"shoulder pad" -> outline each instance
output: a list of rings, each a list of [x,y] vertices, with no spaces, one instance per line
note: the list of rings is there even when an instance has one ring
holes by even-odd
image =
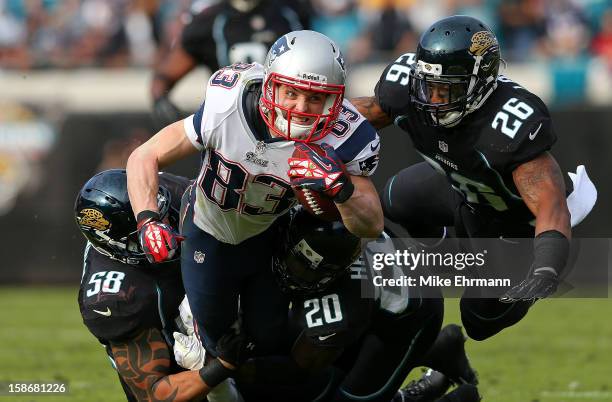
[[[380,140],[378,134],[375,129],[357,110],[346,98],[343,103],[342,110],[338,119],[331,133],[317,142],[320,143],[325,142],[335,148],[337,154],[345,164],[348,172],[352,175],[371,176],[375,170],[378,164],[378,155],[380,148]]]
[[[93,335],[102,341],[117,341],[127,339],[144,328],[161,327],[157,308],[158,302],[155,282],[138,268],[114,261],[93,251],[101,257],[88,258],[90,264],[86,268],[79,292],[79,306],[83,321]]]
[[[389,116],[393,118],[405,114],[410,102],[409,95],[409,77],[411,69],[411,65],[415,62],[415,53],[406,53],[387,66],[383,72],[375,88],[375,94],[377,102],[383,111]]]
[[[204,105],[202,120],[204,123],[204,131],[211,130],[216,127],[230,114],[237,109],[243,90],[252,80],[263,79],[263,66],[257,63],[247,64],[238,64],[225,67],[215,72],[208,81],[206,92],[206,99],[209,100]]]
[[[502,154],[512,155],[508,161],[510,168],[522,162],[529,160],[551,148],[556,139],[549,112],[546,106],[540,98],[519,86],[515,83],[502,76],[499,80],[499,85],[494,94],[483,106],[484,110],[475,112],[483,114],[485,120],[478,120],[479,124],[484,124],[483,140],[492,151]]]

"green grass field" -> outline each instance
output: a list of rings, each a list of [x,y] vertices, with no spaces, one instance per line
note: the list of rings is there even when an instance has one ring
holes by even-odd
[[[498,402],[563,402],[612,401],[612,302],[608,299],[560,299],[540,301],[522,322],[485,342],[468,341],[467,348],[473,364],[480,374],[480,389],[485,401]],[[69,385],[69,393],[64,396],[0,396],[0,401],[59,401],[108,402],[125,400],[117,379],[102,348],[82,324],[76,301],[77,288],[0,288],[0,381],[66,381]],[[458,322],[457,299],[447,300],[447,322]]]

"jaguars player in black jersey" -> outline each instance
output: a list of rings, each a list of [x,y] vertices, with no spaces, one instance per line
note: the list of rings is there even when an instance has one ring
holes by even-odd
[[[548,109],[538,97],[510,79],[498,74],[501,59],[498,42],[492,30],[479,20],[466,16],[453,16],[435,22],[421,37],[415,54],[404,54],[386,68],[375,88],[375,96],[353,99],[353,103],[378,129],[394,123],[409,135],[415,148],[426,161],[409,167],[390,178],[381,196],[386,217],[404,226],[414,238],[440,238],[445,228],[454,226],[458,238],[533,238],[533,259],[526,279],[509,290],[500,298],[484,297],[478,288],[467,288],[460,303],[462,320],[468,334],[472,339],[483,340],[518,322],[536,300],[550,296],[556,291],[560,275],[568,259],[571,231],[565,186],[559,166],[549,151],[556,139]]]
[[[439,335],[443,310],[441,297],[423,296],[419,289],[396,291],[380,288],[378,295],[373,292],[370,272],[360,256],[362,249],[361,240],[352,234],[339,222],[326,222],[314,217],[298,206],[279,228],[282,243],[273,258],[273,270],[280,286],[291,298],[290,326],[283,345],[286,355],[260,356],[246,361],[237,371],[235,379],[245,401],[292,402],[320,401],[445,402],[476,402],[480,400],[473,371],[469,364],[462,345],[464,338],[457,326],[446,326]],[[448,377],[440,373],[428,374],[398,391],[407,374],[415,367],[423,365],[447,372]],[[174,349],[179,361],[198,361],[202,355],[194,348]],[[371,253],[395,251],[390,242],[376,243],[365,249],[366,261]],[[444,363],[430,359],[428,352],[431,346],[443,349]],[[444,396],[450,385],[449,378],[457,383],[465,383]],[[445,343],[462,344],[450,350],[440,343]],[[373,297],[364,297],[365,286]]]
[[[404,289],[372,288],[372,273],[365,261],[371,261],[372,253],[392,253],[400,246],[390,241],[388,229],[380,238],[388,241],[363,244],[339,222],[324,222],[299,209],[291,217],[291,221],[280,250],[275,256],[273,267],[280,286],[292,296],[291,319],[298,333],[291,352],[295,366],[302,369],[302,378],[327,366],[333,367],[332,378],[317,397],[316,401],[445,402],[476,402],[480,400],[473,371],[462,347],[446,353],[444,365],[431,360],[428,353],[431,347],[439,345],[443,308],[441,298],[423,294],[419,288]],[[438,383],[428,383],[427,388],[420,385],[430,380],[426,376],[398,391],[402,383],[411,370],[420,365],[432,366],[444,371],[455,383],[464,383],[448,394],[444,395],[450,384],[446,376],[438,373]],[[454,342],[463,342],[463,334],[444,328],[443,333]],[[388,271],[399,275],[400,271],[387,266]],[[299,396],[305,396],[309,393],[301,389]]]
[[[292,336],[291,358],[286,364],[269,369],[268,375],[278,380],[277,369],[281,366],[284,374],[292,373],[302,380],[333,366],[333,379],[313,396],[312,389],[296,388],[290,400],[350,401],[426,401],[420,395],[397,391],[411,369],[424,363],[427,352],[436,339],[441,327],[443,308],[441,298],[422,297],[419,289],[403,289],[396,293],[387,289],[376,289],[380,292],[373,297],[363,297],[363,287],[372,287],[371,274],[360,256],[362,249],[361,239],[351,234],[340,222],[323,222],[300,208],[293,212],[280,249],[274,258],[273,269],[281,287],[292,297],[291,319],[298,336]],[[463,388],[457,393],[466,396],[456,401],[478,401],[478,393],[474,386],[468,389]],[[365,254],[382,251],[378,247],[391,247],[388,243],[365,248]],[[426,400],[433,401],[447,389],[445,385],[438,396]]]
[[[181,329],[176,325],[180,304],[185,294],[183,287],[178,259],[152,266],[138,245],[136,222],[131,209],[127,191],[127,178],[125,170],[114,169],[98,173],[85,183],[78,195],[75,204],[75,216],[77,225],[87,240],[84,256],[84,265],[78,300],[83,321],[89,330],[104,346],[113,366],[117,370],[122,387],[129,401],[184,401],[205,395],[212,389],[204,381],[199,371],[185,371],[177,365],[172,352],[173,332]],[[191,182],[186,178],[166,173],[160,173],[157,199],[161,216],[168,225],[178,229],[181,196]],[[233,360],[226,356],[227,362]]]
[[[309,12],[306,1],[266,0],[223,0],[216,4],[212,5],[193,15],[183,29],[179,43],[174,44],[168,55],[155,66],[151,88],[153,103],[153,115],[161,128],[184,117],[174,104],[169,99],[170,92],[177,82],[199,65],[207,66],[213,73],[222,67],[239,62],[249,63],[256,62],[262,63],[270,47],[277,38],[288,32],[309,28]]]

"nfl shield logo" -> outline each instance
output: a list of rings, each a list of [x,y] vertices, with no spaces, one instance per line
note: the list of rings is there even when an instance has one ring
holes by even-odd
[[[439,149],[443,152],[448,152],[448,144],[443,141],[438,141],[439,147]]]
[[[197,250],[194,252],[194,261],[199,264],[201,264],[204,262],[205,258],[205,253]]]

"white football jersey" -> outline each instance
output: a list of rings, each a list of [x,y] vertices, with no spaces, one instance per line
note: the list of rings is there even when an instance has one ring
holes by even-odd
[[[202,152],[202,167],[196,183],[196,198],[194,208],[194,224],[224,243],[237,244],[264,231],[281,215],[288,211],[296,201],[287,175],[288,161],[294,150],[294,141],[274,139],[261,140],[246,116],[246,89],[253,85],[261,85],[264,73],[261,64],[235,64],[218,71],[208,81],[206,100],[197,112],[184,120],[185,131],[192,144]],[[378,164],[379,138],[375,130],[348,101],[344,100],[342,111],[333,131],[317,143],[325,142],[334,147],[351,175],[371,175]]]

